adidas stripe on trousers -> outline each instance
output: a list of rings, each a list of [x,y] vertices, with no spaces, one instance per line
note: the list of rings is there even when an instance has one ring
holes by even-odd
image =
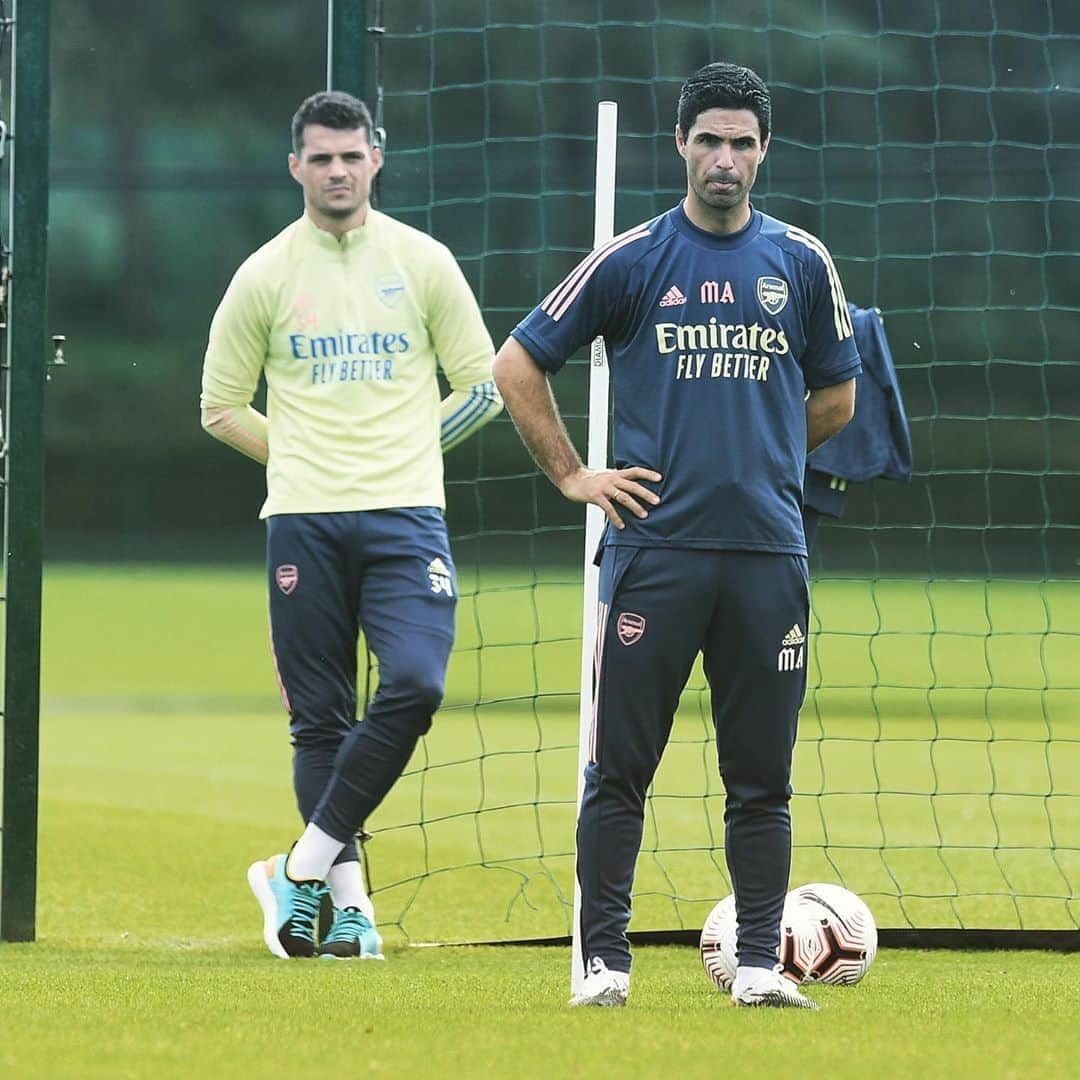
[[[346,845],[338,862],[357,859],[354,836],[400,776],[420,736],[427,732],[442,698],[454,630],[456,583],[444,519],[438,508],[422,507],[337,513],[272,515],[267,522],[267,556],[271,643],[283,701],[290,717],[296,797],[301,816]],[[357,723],[357,647],[360,628],[378,662],[378,685],[361,723]]]
[[[739,551],[608,546],[600,563],[599,613],[594,675],[594,707],[585,788],[579,815],[577,872],[582,898],[581,921],[584,961],[600,956],[611,970],[630,971],[631,956],[627,937],[635,864],[642,841],[645,796],[669,737],[679,698],[699,652],[709,684],[719,770],[726,792],[724,823],[725,856],[735,893],[739,924],[738,951],[740,965],[770,967],[776,963],[782,908],[788,885],[791,853],[790,776],[798,713],[806,687],[807,561],[804,556]],[[686,839],[665,834],[664,847],[678,848]],[[717,897],[725,886],[717,875]]]

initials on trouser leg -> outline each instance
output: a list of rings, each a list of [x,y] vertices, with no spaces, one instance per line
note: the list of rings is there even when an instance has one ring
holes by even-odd
[[[728,865],[734,887],[739,928],[737,944],[738,967],[732,1001],[742,1005],[816,1007],[776,971],[782,912],[791,861],[790,776],[798,713],[804,695],[808,606],[804,557],[750,552],[725,552],[725,594],[710,630],[705,655],[705,669],[710,682],[720,770],[726,787],[725,838]]]

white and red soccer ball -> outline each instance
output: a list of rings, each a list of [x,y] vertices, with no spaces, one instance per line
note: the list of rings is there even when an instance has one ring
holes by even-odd
[[[790,891],[785,900],[778,957],[784,975],[795,983],[821,982],[839,985],[854,985],[863,978],[873,962],[877,947],[877,929],[872,915],[865,903],[851,891],[833,884],[812,883]],[[720,901],[707,918],[701,934],[700,955],[707,974],[720,989],[730,991],[736,972],[736,939],[737,927],[734,899],[732,895]]]

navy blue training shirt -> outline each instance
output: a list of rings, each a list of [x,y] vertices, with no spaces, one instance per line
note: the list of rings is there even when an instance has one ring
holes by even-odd
[[[806,554],[800,512],[806,449],[805,393],[853,378],[861,370],[847,304],[834,264],[824,245],[812,235],[752,209],[749,224],[736,234],[716,235],[693,226],[680,206],[615,238],[586,257],[511,333],[543,369],[554,374],[576,350],[601,334],[605,339],[612,378],[614,467],[643,466],[661,472],[660,502],[643,521],[624,511],[625,530],[607,529],[605,544],[734,549]]]

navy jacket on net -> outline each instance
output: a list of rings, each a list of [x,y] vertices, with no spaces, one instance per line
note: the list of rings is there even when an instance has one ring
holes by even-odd
[[[912,469],[912,454],[909,430],[897,377],[881,317],[876,309],[865,309],[849,303],[855,339],[862,362],[862,372],[856,378],[856,406],[854,418],[847,426],[808,456],[803,498],[807,506],[833,517],[841,516],[848,484],[882,477],[894,480],[909,480]]]

